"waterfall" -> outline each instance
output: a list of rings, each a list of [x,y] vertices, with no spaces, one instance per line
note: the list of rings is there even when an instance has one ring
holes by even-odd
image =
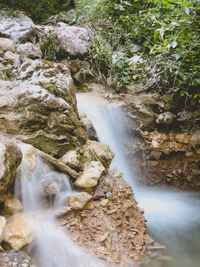
[[[159,188],[150,188],[139,185],[135,173],[131,170],[135,169],[129,165],[125,152],[124,141],[129,139],[130,126],[125,114],[117,103],[111,103],[107,101],[94,92],[90,93],[81,93],[77,95],[78,108],[87,114],[88,118],[92,121],[98,136],[100,142],[108,144],[115,153],[115,158],[112,163],[112,168],[117,168],[123,173],[126,180],[132,187],[139,205],[143,208],[148,222],[147,225],[149,233],[162,244],[166,245],[169,253],[173,260],[169,262],[164,266],[173,267],[198,267],[200,260],[200,197],[199,193],[182,192],[178,191]]]
[[[102,267],[105,265],[88,254],[65,233],[61,229],[56,223],[55,216],[55,212],[61,208],[63,203],[62,198],[74,194],[67,176],[54,170],[53,170],[45,163],[39,155],[37,155],[37,163],[33,172],[27,171],[27,166],[22,163],[21,165],[20,176],[16,183],[16,195],[17,197],[21,196],[24,214],[29,214],[31,219],[27,219],[27,223],[32,227],[35,235],[34,255],[33,257],[38,267],[81,267],[85,266],[92,267]],[[59,187],[60,191],[53,201],[53,205],[50,207],[44,207],[41,188],[42,184],[49,181],[54,185]],[[19,144],[23,153],[25,153],[27,145],[23,144]]]

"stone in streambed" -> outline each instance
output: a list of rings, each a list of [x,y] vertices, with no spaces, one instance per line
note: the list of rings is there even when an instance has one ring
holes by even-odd
[[[97,187],[94,192],[93,195],[93,199],[96,200],[100,199],[101,197],[105,197],[105,195],[104,191],[101,187]]]
[[[71,209],[78,210],[82,210],[86,205],[92,197],[91,195],[85,192],[81,192],[76,194],[75,194],[69,197],[69,204]]]
[[[97,185],[98,181],[102,175],[105,170],[104,166],[99,162],[97,161],[93,161],[88,164],[85,165],[82,173],[79,178],[75,181],[75,185],[80,188],[84,189],[87,191],[91,191]]]
[[[6,215],[8,215],[6,214],[10,215],[21,212],[23,208],[22,204],[21,203],[17,198],[12,198],[10,197],[6,199],[4,203],[4,208],[3,210]]]
[[[22,212],[11,217],[7,220],[7,223],[4,230],[4,236],[3,240],[6,248],[8,247],[15,250],[20,250],[22,249],[29,244],[34,241],[34,235],[33,230],[30,224],[29,220],[33,221],[34,218],[29,214],[30,215],[23,214]]]
[[[9,250],[2,252],[0,254],[0,266],[3,267],[36,267],[32,262],[30,257],[24,251],[20,251]]]

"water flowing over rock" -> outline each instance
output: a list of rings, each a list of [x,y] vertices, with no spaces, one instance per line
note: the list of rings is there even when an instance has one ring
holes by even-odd
[[[7,195],[7,194],[12,188],[13,187],[18,167],[21,161],[22,157],[21,151],[17,145],[17,144],[12,141],[4,136],[0,136],[0,201],[4,201]]]
[[[1,18],[0,16],[0,35],[1,37],[5,37],[13,40],[19,43],[19,42],[23,43],[28,41],[32,39],[34,34],[35,27],[33,22],[29,17],[22,15],[24,16],[22,16],[18,18],[13,18],[15,17],[9,18],[11,17],[6,18],[2,16]]]
[[[34,236],[33,229],[30,224],[29,220],[33,220],[35,218],[31,218],[31,215],[26,215],[22,213],[21,213],[14,215],[7,220],[7,223],[4,230],[4,234],[3,241],[5,242],[5,246],[15,250],[19,250],[23,248],[29,244],[34,240]]]
[[[0,252],[0,266],[3,267],[36,267],[32,262],[30,257],[23,251],[8,250],[4,252]]]
[[[19,81],[12,82],[0,81],[1,86],[0,91],[0,118],[1,122],[0,126],[0,130],[14,134],[20,135],[20,138],[25,142],[30,143],[34,146],[50,154],[59,154],[60,151],[67,151],[72,148],[78,147],[86,141],[86,132],[81,126],[77,114],[75,94],[73,83],[68,68],[64,65],[46,61],[35,60],[34,62],[28,62],[23,64],[16,72],[16,77]]]

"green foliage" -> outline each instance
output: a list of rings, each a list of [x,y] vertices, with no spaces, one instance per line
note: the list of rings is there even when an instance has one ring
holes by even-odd
[[[24,10],[28,16],[30,16],[34,21],[38,23],[39,22],[44,21],[50,16],[58,13],[61,11],[66,11],[70,9],[68,8],[74,7],[74,1],[72,0],[33,0],[35,1],[29,0],[0,0],[0,8],[10,8],[14,10]]]
[[[135,54],[125,50],[130,43],[136,43],[142,46],[141,56],[150,58],[156,68],[163,79],[168,81],[168,86],[165,90],[173,90],[179,92],[182,96],[193,97],[197,102],[200,97],[200,67],[199,63],[200,55],[200,0],[116,0],[95,0],[86,0],[82,1],[77,1],[77,5],[84,15],[85,22],[90,23],[93,29],[106,33],[102,44],[100,40],[94,45],[98,47],[103,46],[101,49],[101,66],[105,60],[105,66],[112,71],[116,71],[119,84],[126,84],[132,80],[144,79],[147,75],[143,66],[136,70],[128,66],[128,59]],[[121,56],[114,65],[107,61],[111,57],[111,53],[120,49]],[[98,60],[98,55],[93,54]],[[95,52],[96,48],[92,50]]]
[[[51,61],[55,61],[56,59],[56,40],[53,36],[53,34],[54,33],[50,32],[49,33],[44,35],[43,37],[43,41],[41,45],[40,46],[41,50],[43,53],[43,55],[44,59],[51,60]]]

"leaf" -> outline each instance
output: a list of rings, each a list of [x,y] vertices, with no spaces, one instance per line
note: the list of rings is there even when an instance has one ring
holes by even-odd
[[[176,48],[178,44],[176,41],[173,41],[171,44],[171,46],[172,48]]]
[[[179,54],[173,54],[173,55],[177,61],[180,57],[180,55]]]
[[[189,8],[185,6],[184,9],[186,15],[189,15],[190,13],[190,12]]]
[[[168,43],[168,40],[166,39],[163,44],[164,47],[166,47]]]

